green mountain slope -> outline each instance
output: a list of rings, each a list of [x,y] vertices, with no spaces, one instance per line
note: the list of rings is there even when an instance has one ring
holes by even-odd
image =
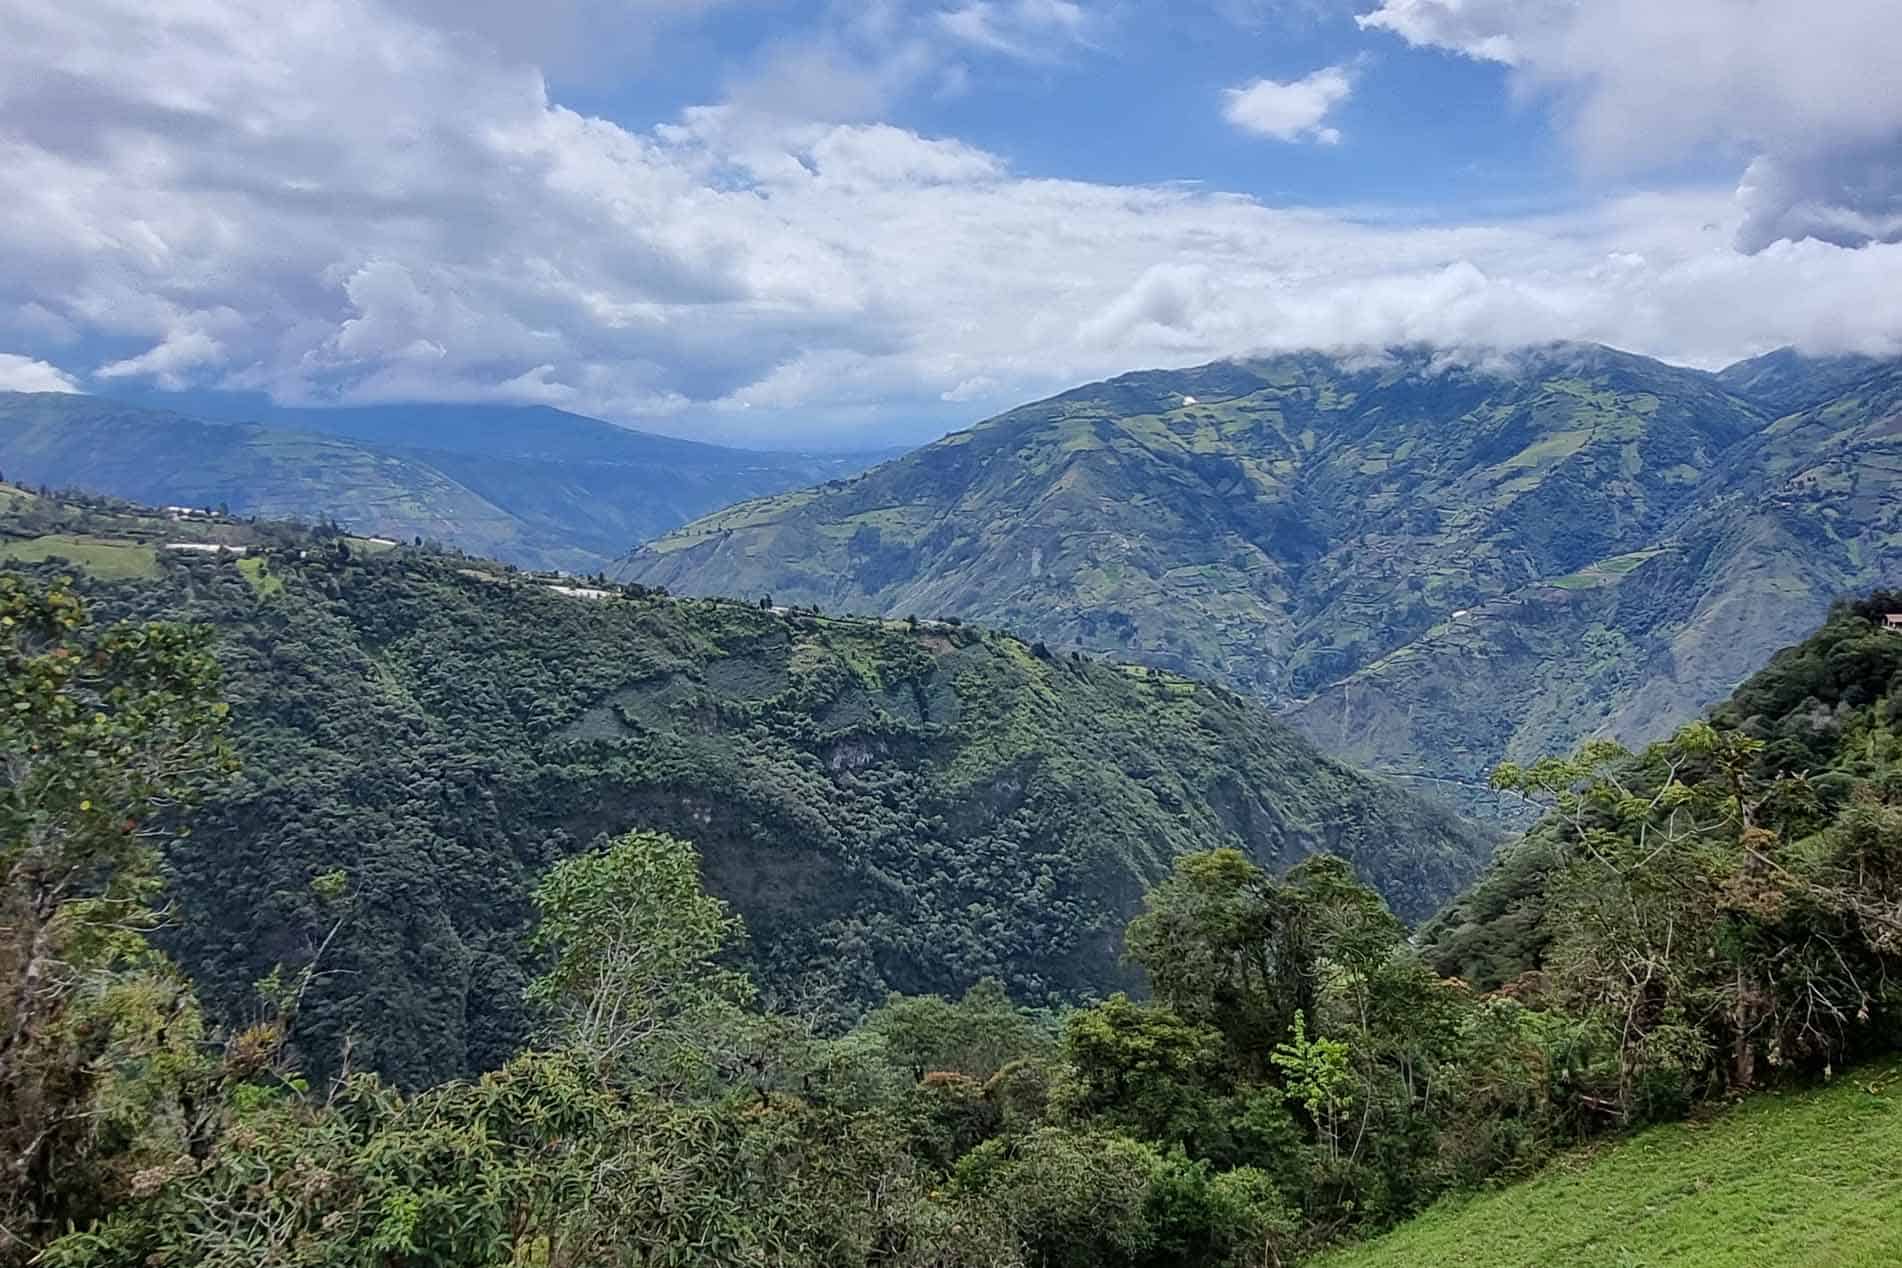
[[[1862,356],[1810,357],[1788,347],[1726,367],[1716,377],[1722,386],[1777,416],[1800,411],[1829,401],[1882,369],[1881,361]]]
[[[1709,714],[1718,733],[1737,733],[1766,745],[1753,773],[1762,780],[1801,779],[1819,807],[1841,810],[1860,782],[1889,787],[1894,781],[1896,719],[1902,718],[1902,635],[1881,628],[1889,612],[1902,612],[1902,591],[1888,591],[1836,607],[1819,630],[1780,652]],[[1566,845],[1562,824],[1550,819],[1505,848],[1476,885],[1419,930],[1422,953],[1438,972],[1490,990],[1542,966],[1555,933],[1546,920],[1546,884]]]
[[[85,487],[157,505],[227,506],[239,514],[334,518],[361,532],[407,540],[419,535],[527,566],[593,571],[638,542],[730,502],[834,477],[863,465],[854,457],[741,451],[648,435],[556,410],[425,406],[280,412],[269,425],[212,422],[89,396],[0,393],[0,470],[22,483]]]
[[[1414,351],[1359,365],[1311,355],[1128,376],[1019,409],[838,485],[750,502],[692,523],[636,552],[626,575],[689,593],[749,593],[887,614],[950,612],[1186,671],[1214,674],[1270,702],[1315,739],[1352,761],[1486,804],[1485,773],[1502,758],[1564,747],[1593,732],[1648,740],[1717,698],[1772,651],[1811,627],[1835,595],[1878,583],[1902,564],[1890,406],[1896,366],[1814,362],[1830,401],[1772,426],[1774,410],[1728,390],[1718,377],[1599,348],[1565,346],[1470,366]],[[1743,380],[1785,400],[1801,364]]]
[[[744,914],[763,981],[786,1006],[846,1014],[890,989],[958,991],[989,974],[1034,1001],[1126,985],[1119,932],[1144,890],[1183,852],[1229,843],[1278,868],[1321,848],[1344,855],[1406,915],[1424,916],[1476,873],[1492,841],[1452,816],[1327,758],[1257,705],[1226,690],[1147,670],[1047,656],[1019,640],[966,627],[784,615],[737,603],[571,595],[491,566],[406,548],[372,556],[257,528],[249,540],[267,552],[235,560],[160,549],[144,556],[148,577],[89,584],[102,615],[177,615],[217,627],[244,773],[237,787],[197,815],[189,842],[170,859],[179,919],[168,939],[222,1015],[239,1015],[270,964],[307,955],[329,921],[309,892],[314,875],[342,866],[358,897],[301,1022],[321,1053],[351,1034],[357,1063],[414,1083],[500,1061],[522,1041],[522,943],[531,884],[554,862],[607,834],[645,826],[692,838],[702,849],[710,884]],[[27,502],[3,512],[0,529],[100,543],[148,541],[163,521]]]
[[[1292,709],[1292,720],[1334,752],[1387,770],[1453,765],[1458,778],[1477,781],[1496,759],[1530,760],[1599,733],[1638,743],[1658,737],[1723,697],[1776,650],[1804,638],[1835,598],[1894,581],[1902,572],[1902,369],[1887,365],[1823,404],[1780,419],[1732,447],[1700,483],[1692,503],[1669,522],[1651,549],[1607,560],[1554,583],[1529,587],[1455,618]],[[1485,710],[1470,710],[1475,683],[1483,683]]]
[[[1418,1268],[1440,1264],[1480,1268],[1525,1268],[1561,1264],[1643,1265],[1647,1268],[1882,1268],[1902,1261],[1902,1071],[1877,1067],[1846,1075],[1826,1090],[1755,1097],[1712,1120],[1656,1127],[1630,1140],[1554,1164],[1539,1178],[1471,1198],[1454,1198],[1364,1246],[1322,1257],[1315,1268]]]

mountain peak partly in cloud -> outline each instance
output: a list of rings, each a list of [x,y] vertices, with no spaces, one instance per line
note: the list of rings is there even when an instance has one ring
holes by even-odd
[[[15,0],[1,54],[0,385],[244,391],[289,404],[486,400],[557,405],[677,434],[762,444],[876,435],[890,421],[950,424],[1072,381],[1266,350],[1413,343],[1499,346],[1592,339],[1712,367],[1786,343],[1817,351],[1894,352],[1902,343],[1901,29],[1885,0],[1602,0],[1284,0],[1132,6],[1087,0],[744,4],[716,0],[564,1],[529,31],[509,6],[337,0],[289,9],[260,1]]]

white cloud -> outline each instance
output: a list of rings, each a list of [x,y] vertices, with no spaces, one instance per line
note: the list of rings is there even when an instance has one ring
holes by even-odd
[[[777,120],[848,122],[876,120],[907,99],[928,96],[943,100],[965,95],[972,87],[974,65],[1020,62],[1050,63],[1091,44],[1108,19],[1074,0],[972,0],[948,9],[931,0],[851,0],[830,4],[810,27],[766,41],[727,82],[725,104],[744,114]],[[707,0],[705,7],[735,0]],[[572,0],[576,3],[603,3],[607,0]],[[671,0],[678,9],[689,0]]]
[[[1052,56],[1088,39],[1093,16],[1074,0],[970,0],[959,6],[937,12],[938,26],[955,40],[976,49],[1031,61]]]
[[[958,420],[1102,374],[1260,350],[1422,341],[1490,346],[1591,338],[1708,366],[1791,341],[1819,349],[1902,349],[1902,245],[1851,251],[1808,240],[1740,256],[1729,245],[1744,217],[1725,189],[1622,199],[1566,215],[1498,223],[1416,226],[1318,210],[1289,210],[1187,187],[1132,187],[1027,178],[984,149],[874,123],[796,121],[741,100],[688,111],[664,128],[638,132],[557,105],[537,73],[364,0],[289,7],[259,0],[12,0],[0,72],[0,346],[93,373],[266,391],[285,401],[538,400],[677,431],[766,441],[901,418]]]
[[[1339,143],[1340,131],[1324,123],[1331,112],[1351,96],[1353,89],[1352,74],[1342,65],[1320,69],[1300,79],[1284,82],[1260,79],[1245,87],[1226,89],[1224,115],[1230,123],[1246,132],[1286,142],[1308,139],[1323,144]]]
[[[940,26],[950,35],[961,42],[981,48],[1017,55],[1022,51],[997,29],[993,16],[993,6],[980,2],[966,5],[960,8],[941,12],[938,19]]]
[[[1145,271],[1132,285],[1080,325],[1077,339],[1086,346],[1117,347],[1139,335],[1151,343],[1194,345],[1199,339],[1198,326],[1212,305],[1213,291],[1206,269],[1196,265],[1158,264]]]
[[[729,83],[728,104],[741,113],[775,119],[840,122],[873,119],[924,81],[939,65],[928,42],[913,38],[867,44],[853,41],[837,31],[822,33],[768,45],[745,74]]]
[[[1442,47],[1481,60],[1515,64],[1521,59],[1517,33],[1556,29],[1570,17],[1568,0],[1385,0],[1377,10],[1356,19],[1364,29],[1385,29],[1416,45]]]
[[[168,389],[177,390],[189,385],[194,370],[216,367],[223,362],[226,350],[220,342],[203,330],[191,328],[188,323],[163,331],[160,341],[142,354],[101,365],[94,373],[101,379],[110,379],[146,376]]]
[[[1582,155],[1597,169],[1624,170],[1732,154],[1750,170],[1739,188],[1739,246],[1756,251],[1777,240],[1810,237],[1850,246],[1902,239],[1902,75],[1902,24],[1891,0],[1401,0],[1388,0],[1359,20],[1363,27],[1388,31],[1415,45],[1440,48],[1511,66],[1522,89],[1553,91],[1567,112]]]
[[[49,392],[75,394],[82,390],[74,378],[47,362],[16,354],[0,353],[0,391],[23,392]]]
[[[459,33],[462,38],[479,43],[485,53],[540,67],[563,79],[592,80],[627,75],[631,67],[647,65],[679,28],[720,8],[733,7],[742,0],[538,0],[531,4],[516,0],[390,0],[396,11]]]

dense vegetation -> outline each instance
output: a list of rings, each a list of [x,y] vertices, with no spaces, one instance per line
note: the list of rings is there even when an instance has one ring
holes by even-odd
[[[406,541],[420,537],[527,566],[593,571],[648,537],[739,499],[813,483],[857,470],[867,461],[848,457],[741,451],[653,436],[553,409],[431,406],[269,412],[263,424],[214,422],[84,395],[0,393],[0,471],[27,485],[75,485],[155,505],[224,506],[239,514],[339,520],[360,532]]]
[[[1879,592],[1862,601],[1838,605],[1815,635],[1779,653],[1711,714],[1708,742],[1734,766],[1733,777],[1751,805],[1752,831],[1773,833],[1777,848],[1799,852],[1807,861],[1831,834],[1883,831],[1879,810],[1902,786],[1894,735],[1902,710],[1902,635],[1881,627],[1888,613],[1902,612],[1902,592]],[[1546,968],[1574,912],[1554,909],[1555,894],[1580,836],[1596,827],[1596,820],[1557,815],[1505,849],[1480,882],[1421,929],[1423,952],[1439,971],[1491,990]],[[1665,746],[1633,758],[1602,747],[1586,754],[1586,766],[1615,773],[1630,789],[1654,797],[1666,774],[1686,761],[1678,746]],[[1534,792],[1547,792],[1578,770],[1550,764],[1507,773],[1511,781]],[[1752,847],[1763,859],[1753,865],[1779,874],[1784,866],[1774,850]],[[1589,888],[1598,877],[1588,870],[1574,882]],[[1864,889],[1876,880],[1865,873],[1850,888]]]
[[[1812,692],[1834,682],[1838,705],[1760,739],[1755,715],[1695,724],[1638,757],[1602,747],[1500,774],[1501,782],[1552,799],[1557,860],[1544,885],[1555,928],[1540,980],[1492,995],[1434,974],[1382,902],[1341,859],[1315,855],[1276,877],[1231,848],[1185,854],[1147,895],[1125,941],[1153,992],[1056,1012],[1025,1009],[987,982],[957,998],[894,996],[848,1029],[756,988],[734,953],[744,924],[704,887],[693,845],[653,831],[630,832],[553,862],[535,883],[522,994],[535,1024],[497,1071],[401,1093],[347,1063],[315,1084],[292,1067],[334,950],[362,910],[355,859],[305,879],[334,932],[262,976],[247,1026],[211,1027],[186,982],[149,946],[151,879],[171,806],[214,792],[231,759],[206,634],[164,624],[95,629],[72,594],[0,576],[7,660],[6,935],[0,982],[0,1133],[26,1166],[0,1173],[8,1256],[68,1268],[143,1265],[814,1265],[1127,1268],[1285,1265],[1345,1236],[1377,1230],[1456,1190],[1532,1169],[1560,1146],[1663,1118],[1801,1071],[1825,1072],[1894,1046],[1902,965],[1902,640],[1869,619],[1894,596],[1839,613],[1823,637],[1779,666]],[[1668,1194],[1701,1236],[1720,1205],[1779,1201],[1745,1167],[1760,1110],[1731,1119],[1724,1167],[1680,1154],[1710,1197]],[[1885,1131],[1803,1182],[1840,1208],[1852,1183],[1892,1206]],[[1877,1262],[1890,1234],[1861,1207],[1830,1234],[1848,1262]],[[1813,1139],[1868,1093],[1826,1095],[1777,1123],[1790,1140]],[[1656,1152],[1652,1135],[1611,1156],[1586,1195],[1629,1206],[1630,1164]],[[1451,1248],[1443,1216],[1420,1227],[1415,1249]],[[1563,1177],[1529,1193],[1530,1213],[1548,1210]]]
[[[1349,362],[1311,355],[1126,376],[1015,410],[839,485],[762,499],[711,515],[642,548],[627,575],[684,592],[760,594],[888,615],[946,612],[1227,682],[1272,703],[1326,749],[1367,768],[1408,777],[1472,806],[1498,806],[1483,789],[1494,764],[1568,749],[1590,734],[1648,743],[1717,701],[1777,649],[1813,629],[1835,597],[1881,584],[1902,564],[1902,435],[1892,423],[1902,396],[1897,363],[1769,357],[1716,377],[1601,348],[1561,347],[1473,365],[1417,349]]]
[[[845,620],[638,593],[591,599],[554,588],[568,583],[414,548],[372,554],[361,540],[284,538],[242,523],[168,525],[126,512],[33,498],[0,520],[138,555],[146,575],[82,585],[102,617],[185,618],[214,628],[243,774],[196,810],[191,837],[166,851],[176,920],[161,940],[190,970],[215,1018],[239,1017],[271,964],[303,959],[335,922],[310,880],[339,867],[351,877],[352,909],[305,1001],[299,1031],[309,1066],[328,1072],[346,1035],[356,1064],[412,1086],[497,1066],[526,1038],[524,946],[535,880],[560,860],[634,827],[666,831],[697,843],[711,887],[745,917],[756,976],[771,998],[836,1020],[851,1017],[889,990],[958,992],[990,976],[1026,1002],[1053,1003],[1130,984],[1118,957],[1122,922],[1178,855],[1224,843],[1277,870],[1321,849],[1346,857],[1409,918],[1424,917],[1478,872],[1492,843],[1451,816],[1325,758],[1250,701],[1170,675],[1069,657],[965,625]],[[237,560],[138,545],[138,533],[253,536],[258,552]],[[51,561],[33,567],[42,578],[73,569]]]

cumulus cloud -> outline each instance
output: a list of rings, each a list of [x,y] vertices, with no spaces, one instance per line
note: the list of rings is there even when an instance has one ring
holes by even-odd
[[[262,0],[12,0],[0,80],[0,347],[116,381],[265,391],[286,404],[422,399],[539,401],[688,434],[773,442],[900,417],[964,421],[1031,395],[1109,373],[1275,349],[1425,342],[1494,346],[1593,338],[1707,366],[1792,341],[1820,350],[1897,351],[1902,322],[1902,245],[1847,251],[1813,238],[1742,256],[1729,246],[1744,217],[1725,190],[1625,198],[1566,215],[1495,223],[1413,226],[1202,191],[1033,179],[981,148],[878,123],[790,118],[740,99],[687,111],[664,127],[637,131],[562,106],[533,69],[369,0],[287,7]]]
[[[1849,247],[1902,240],[1902,132],[1894,137],[1866,145],[1841,144],[1817,150],[1767,154],[1752,161],[1736,191],[1744,215],[1737,239],[1741,250],[1759,251],[1777,240],[1811,238]]]
[[[1212,293],[1206,269],[1193,265],[1159,264],[1148,269],[1131,286],[1080,325],[1078,339],[1087,346],[1114,347],[1128,342],[1132,336],[1140,335],[1149,343],[1195,344],[1201,337],[1197,329],[1212,305]]]
[[[1902,240],[1902,75],[1902,31],[1893,0],[1593,0],[1388,0],[1358,20],[1364,28],[1387,31],[1408,41],[1510,66],[1523,89],[1554,91],[1569,111],[1576,140],[1593,167],[1615,170],[1678,162],[1730,151],[1750,168],[1739,187],[1738,247],[1756,252],[1779,240],[1810,238],[1847,246]]]
[[[0,353],[0,391],[21,392],[51,392],[73,394],[81,392],[81,388],[74,378],[47,362],[16,354]]]
[[[1337,144],[1341,138],[1339,130],[1324,123],[1332,111],[1351,96],[1353,89],[1352,74],[1343,66],[1322,68],[1300,79],[1284,82],[1260,78],[1247,86],[1225,90],[1225,116],[1230,123],[1247,132],[1285,142],[1307,139],[1323,144]]]
[[[1531,31],[1552,31],[1556,24],[1570,19],[1573,6],[1565,0],[1384,0],[1379,9],[1356,19],[1362,28],[1386,30],[1416,45],[1443,47],[1478,59],[1514,65],[1520,61],[1519,33]]]

